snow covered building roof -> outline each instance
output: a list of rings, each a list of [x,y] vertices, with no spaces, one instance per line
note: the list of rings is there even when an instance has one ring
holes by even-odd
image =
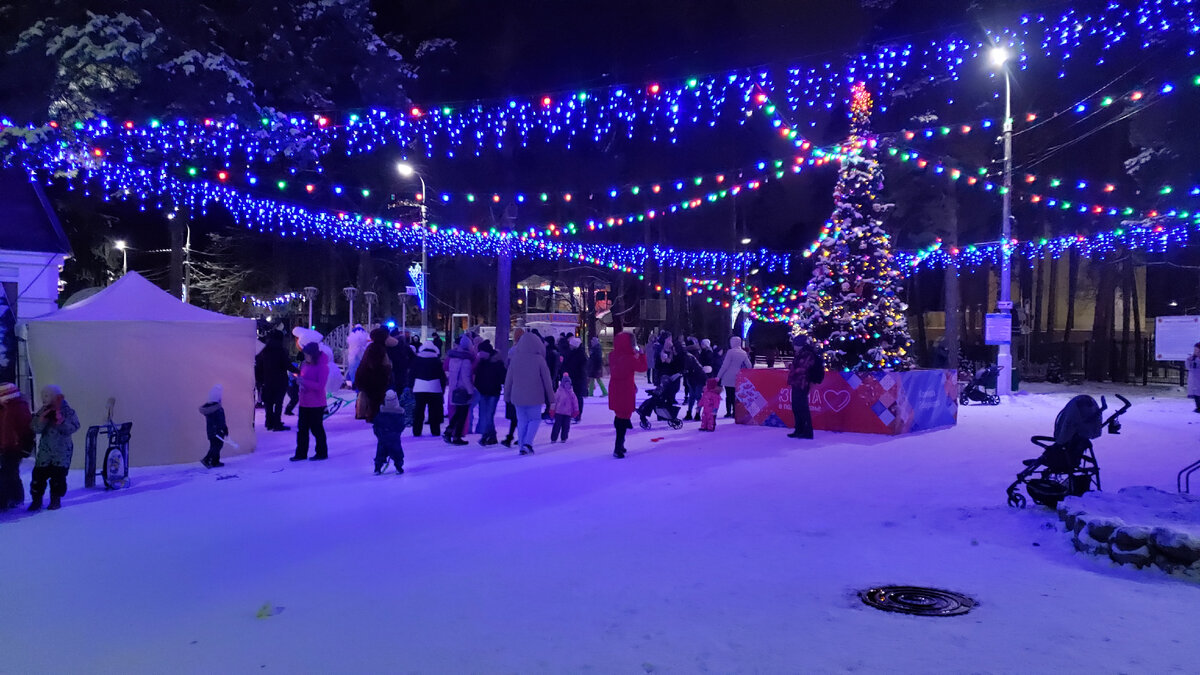
[[[38,252],[71,255],[70,245],[52,208],[40,186],[19,169],[0,169],[0,250]]]

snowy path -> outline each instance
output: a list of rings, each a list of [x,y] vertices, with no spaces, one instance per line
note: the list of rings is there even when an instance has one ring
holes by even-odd
[[[331,422],[331,461],[289,464],[293,434],[261,433],[259,452],[210,472],[197,465],[134,470],[134,487],[118,494],[84,490],[76,473],[62,511],[0,516],[0,595],[11,625],[0,637],[0,672],[595,672],[1196,672],[1200,667],[1200,586],[1074,554],[1050,511],[1006,508],[1003,490],[1031,450],[1028,435],[1047,432],[1071,392],[1021,396],[999,409],[965,408],[955,429],[902,438],[819,433],[815,443],[793,442],[781,430],[720,425],[716,434],[657,429],[631,434],[629,459],[611,459],[609,418],[598,399],[590,399],[568,445],[549,445],[547,425],[531,458],[505,449],[453,448],[436,439],[405,439],[408,474],[371,476],[372,439],[368,427],[344,415]],[[1100,438],[1096,448],[1107,490],[1143,483],[1172,491],[1175,471],[1200,455],[1200,418],[1178,394],[1158,399],[1137,390],[1122,436]],[[880,583],[931,585],[968,593],[982,604],[966,617],[940,619],[887,614],[861,606],[853,591]],[[255,618],[264,603],[283,609],[272,617]]]

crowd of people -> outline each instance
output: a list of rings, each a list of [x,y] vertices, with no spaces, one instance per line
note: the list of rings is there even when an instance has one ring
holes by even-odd
[[[675,336],[659,329],[645,336],[646,348],[639,348],[634,333],[624,332],[615,335],[611,352],[606,355],[598,336],[585,342],[572,334],[542,335],[535,329],[515,328],[511,350],[503,355],[485,338],[467,331],[443,350],[440,339],[419,340],[409,334],[380,327],[369,330],[356,325],[347,338],[346,381],[357,393],[355,416],[372,425],[378,441],[374,469],[380,474],[390,465],[403,474],[402,436],[411,428],[411,437],[440,436],[446,443],[462,447],[474,433],[482,446],[502,445],[524,455],[533,454],[540,426],[550,424],[550,443],[567,443],[572,425],[581,422],[587,398],[606,397],[614,428],[613,457],[626,457],[626,435],[638,410],[638,374],[643,374],[656,397],[685,412],[681,420],[699,422],[701,431],[715,431],[723,399],[725,419],[734,417],[735,387],[740,370],[754,367],[739,337],[730,338],[725,346],[693,336]],[[299,402],[297,441],[292,461],[327,459],[329,446],[323,425],[331,363],[328,354],[310,336],[296,333],[302,361],[294,365],[283,348],[282,333],[270,334],[256,364],[269,431],[289,430],[281,420]],[[812,438],[811,418],[807,414],[807,389],[822,379],[824,370],[819,353],[801,340],[788,379],[798,405],[795,437]],[[502,409],[508,432],[501,438],[495,419]],[[309,436],[315,440],[315,454],[309,456]],[[290,390],[293,400],[284,408],[283,399]]]

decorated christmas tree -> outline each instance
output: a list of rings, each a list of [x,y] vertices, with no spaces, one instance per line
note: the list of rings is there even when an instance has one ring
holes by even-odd
[[[893,266],[890,237],[882,226],[887,206],[876,201],[882,187],[882,170],[876,158],[876,141],[869,133],[872,99],[864,84],[858,83],[852,89],[850,138],[843,146],[841,168],[834,194],[835,209],[812,256],[816,262],[792,333],[809,337],[823,354],[830,369],[854,371],[907,369],[911,365],[910,342],[904,312],[906,306],[899,298],[901,275]]]

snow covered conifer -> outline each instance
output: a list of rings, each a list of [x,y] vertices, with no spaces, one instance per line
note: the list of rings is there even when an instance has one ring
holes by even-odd
[[[876,201],[882,186],[882,171],[876,157],[876,141],[869,133],[872,99],[863,82],[852,88],[850,137],[842,148],[841,168],[834,194],[835,208],[814,253],[815,265],[792,333],[810,337],[824,354],[828,368],[853,371],[906,369],[911,366],[911,342],[904,313],[906,306],[899,297],[901,273],[893,267],[890,238],[883,226],[883,217],[889,207]]]

